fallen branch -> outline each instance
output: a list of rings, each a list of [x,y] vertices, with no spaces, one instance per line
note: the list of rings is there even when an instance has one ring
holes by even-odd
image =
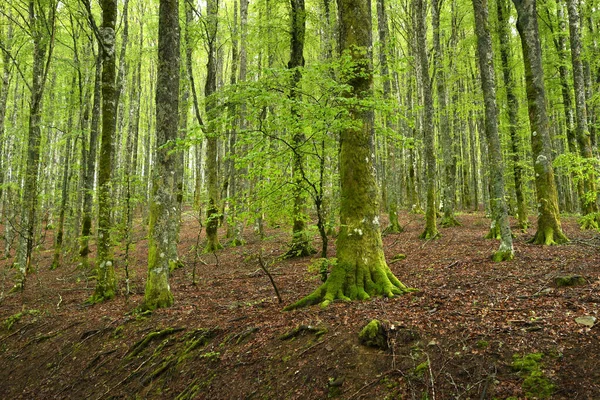
[[[279,303],[282,303],[283,301],[280,295],[277,287],[272,276],[268,270],[262,257],[262,251],[261,251],[258,256],[259,263],[264,272],[267,274],[274,289]]]

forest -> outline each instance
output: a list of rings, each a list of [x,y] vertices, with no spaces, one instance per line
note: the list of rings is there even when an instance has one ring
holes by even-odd
[[[347,399],[600,399],[600,335],[597,320],[600,309],[600,151],[600,2],[591,0],[5,0],[0,11],[0,398]]]

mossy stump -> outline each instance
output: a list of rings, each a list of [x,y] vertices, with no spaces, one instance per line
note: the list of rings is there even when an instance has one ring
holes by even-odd
[[[384,350],[388,350],[388,338],[387,331],[384,325],[380,320],[375,319],[366,324],[360,332],[358,336],[359,342],[363,345],[370,347],[378,348]]]

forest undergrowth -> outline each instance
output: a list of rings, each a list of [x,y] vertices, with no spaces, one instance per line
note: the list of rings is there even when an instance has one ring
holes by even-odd
[[[9,294],[15,272],[9,268],[10,259],[0,261],[0,399],[90,398],[265,399],[455,399],[522,399],[527,398],[600,399],[600,336],[597,322],[600,309],[600,238],[596,232],[579,230],[575,218],[564,217],[563,229],[572,242],[559,246],[528,245],[535,228],[520,234],[513,219],[515,260],[496,264],[489,259],[498,243],[485,238],[490,222],[480,213],[458,215],[461,226],[442,229],[440,239],[424,241],[417,238],[424,228],[423,216],[404,213],[399,217],[405,232],[383,237],[385,256],[395,276],[419,291],[391,299],[381,298],[349,303],[335,302],[324,309],[317,306],[284,313],[282,308],[306,295],[320,284],[318,256],[281,260],[290,238],[286,229],[270,228],[264,241],[246,230],[247,244],[201,255],[193,266],[198,224],[190,212],[185,212],[179,249],[184,266],[174,271],[170,280],[175,306],[144,314],[135,310],[143,302],[146,271],[147,241],[138,221],[130,269],[130,294],[126,296],[122,252],[117,250],[116,267],[120,293],[114,300],[94,305],[84,303],[95,289],[91,271],[82,270],[67,256],[61,268],[51,271],[53,231],[47,231],[46,242],[36,252],[36,272],[30,276],[24,292]],[[382,322],[385,344],[382,349],[360,345],[358,333],[374,318]],[[279,303],[273,287],[258,259],[259,253],[284,302]],[[328,252],[334,258],[334,244]],[[197,283],[192,284],[194,267]]]

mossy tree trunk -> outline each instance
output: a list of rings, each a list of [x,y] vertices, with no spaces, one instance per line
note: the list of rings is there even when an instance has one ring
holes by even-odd
[[[426,240],[433,239],[439,236],[437,225],[436,186],[436,169],[435,146],[435,139],[433,119],[434,111],[427,50],[427,40],[425,20],[426,20],[426,8],[423,0],[414,0],[413,2],[416,20],[416,27],[417,61],[420,66],[421,71],[420,78],[420,83],[423,93],[423,105],[424,107],[422,127],[424,146],[424,154],[426,170],[426,187],[427,193],[426,224],[424,232],[419,237]]]
[[[575,134],[579,148],[580,155],[584,158],[589,159],[593,157],[589,131],[588,126],[588,118],[586,106],[586,92],[584,70],[582,60],[582,48],[579,9],[579,1],[571,0],[567,0],[567,7],[569,18],[570,44],[575,98],[576,124],[576,132]],[[583,195],[580,199],[582,212],[585,215],[598,212],[595,175],[583,177]],[[596,221],[589,224],[584,224],[583,228],[598,228],[598,222]]]
[[[399,233],[403,230],[398,220],[398,204],[399,184],[396,171],[397,167],[396,161],[398,157],[397,150],[397,145],[394,140],[389,134],[385,134],[385,146],[387,149],[387,153],[385,161],[385,179],[383,182],[384,188],[387,195],[387,203],[383,206],[387,208],[390,224],[385,230],[386,233]],[[377,0],[377,14],[379,45],[379,58],[380,72],[382,79],[383,98],[386,102],[390,100],[391,94],[391,77],[388,64],[388,55],[390,51],[388,37],[389,33],[385,0]],[[385,124],[391,131],[395,131],[397,127],[392,121],[396,116],[390,116],[385,118]]]
[[[99,302],[113,298],[117,291],[114,267],[114,257],[111,239],[111,210],[112,206],[111,195],[111,188],[113,141],[116,130],[116,66],[115,31],[117,16],[117,0],[101,0],[103,24],[100,29],[101,43],[100,50],[102,54],[102,127],[100,151],[98,170],[98,228],[96,269],[97,281],[95,291],[89,302]]]
[[[294,149],[292,173],[294,202],[293,207],[293,218],[292,241],[286,255],[288,257],[304,257],[316,252],[311,243],[310,237],[307,231],[307,222],[309,218],[307,214],[306,205],[308,199],[305,178],[305,171],[306,159],[302,148],[306,140],[297,103],[302,101],[298,86],[302,77],[302,69],[305,63],[304,56],[304,43],[306,28],[306,13],[304,0],[290,0],[291,8],[290,15],[291,27],[290,50],[290,59],[288,63],[288,68],[291,72],[291,77],[289,98],[291,102],[291,118],[292,141]]]
[[[455,193],[456,189],[455,185],[456,169],[452,132],[450,128],[446,87],[446,73],[444,65],[442,45],[440,39],[440,19],[441,9],[443,4],[443,0],[433,0],[431,9],[432,15],[434,53],[435,75],[437,95],[438,102],[439,134],[442,143],[443,153],[443,178],[444,184],[442,209],[443,213],[441,224],[444,227],[450,227],[460,225],[455,216]]]
[[[390,297],[407,292],[409,289],[396,278],[389,268],[384,257],[379,221],[378,191],[375,174],[375,158],[373,152],[373,118],[372,111],[360,105],[360,101],[372,95],[373,75],[370,50],[372,45],[371,26],[371,1],[357,0],[338,0],[339,20],[339,47],[341,52],[352,59],[352,74],[347,83],[351,86],[351,91],[348,95],[359,101],[349,110],[354,126],[344,129],[340,134],[340,176],[341,190],[340,221],[341,225],[337,243],[337,261],[326,282],[308,296],[285,308],[289,310],[309,305],[320,303],[324,306],[337,299],[342,300],[366,299],[374,295],[382,295]]]
[[[500,41],[500,52],[502,65],[503,79],[505,86],[512,154],[513,168],[513,175],[515,186],[515,191],[517,206],[517,218],[521,229],[526,230],[529,224],[528,219],[528,210],[523,188],[523,172],[520,155],[521,147],[521,142],[518,129],[519,125],[519,120],[518,116],[519,108],[519,103],[516,93],[516,83],[512,70],[513,60],[512,47],[510,41],[510,31],[508,23],[508,18],[510,14],[508,0],[497,0],[497,30]]]
[[[0,212],[0,223],[3,222],[5,211],[3,204],[3,196],[4,192],[3,187],[5,176],[5,169],[4,167],[5,159],[4,155],[9,153],[8,148],[8,139],[5,134],[7,103],[12,72],[11,63],[11,51],[13,39],[13,32],[12,23],[7,23],[6,31],[0,31],[0,44],[3,48],[2,55],[2,78],[0,90],[0,207],[2,208]],[[7,12],[11,15],[11,9]]]
[[[54,43],[55,25],[55,18],[57,3],[52,0],[41,2],[30,0],[28,10],[30,34],[33,45],[32,81],[29,87],[31,95],[30,104],[29,125],[27,139],[27,154],[21,206],[21,234],[14,265],[17,270],[17,280],[15,284],[15,289],[22,289],[25,283],[26,275],[30,271],[35,238],[36,217],[38,201],[38,171],[40,163],[41,124],[42,110],[42,104],[45,86]]]
[[[491,34],[489,29],[488,10],[487,0],[472,0],[475,18],[475,27],[477,38],[477,46],[480,69],[482,90],[484,99],[485,113],[485,132],[488,145],[488,153],[490,169],[490,187],[492,218],[491,234],[501,240],[499,249],[492,257],[494,261],[511,260],[514,256],[514,252],[505,198],[504,181],[503,175],[504,169],[498,127],[498,114],[496,100],[496,87]]]
[[[82,215],[82,229],[80,243],[80,259],[82,267],[88,269],[89,239],[92,232],[92,217],[93,196],[96,167],[96,158],[97,152],[101,105],[102,59],[101,54],[102,50],[100,47],[98,56],[96,58],[96,69],[91,121],[87,155],[86,159],[87,163],[86,167],[85,180],[83,185],[84,197]]]
[[[532,240],[533,243],[549,245],[568,241],[561,227],[556,188],[552,163],[551,145],[547,118],[543,68],[537,18],[536,0],[513,0],[518,13],[517,26],[521,39],[525,73],[526,88],[531,132],[532,155],[534,163],[535,181],[537,201],[538,221],[536,234]]]
[[[182,173],[177,168],[176,158],[180,156],[174,149],[178,135],[180,58],[179,54],[180,34],[178,14],[179,0],[161,0],[159,8],[159,31],[156,105],[156,151],[157,157],[153,173],[152,195],[150,206],[148,264],[148,274],[145,292],[144,309],[153,309],[172,305],[173,299],[168,281],[170,270],[175,261],[172,247],[178,233],[172,227],[172,219],[177,217],[177,173]]]
[[[208,54],[207,69],[207,74],[205,88],[205,108],[207,120],[207,127],[206,134],[207,138],[206,159],[207,186],[208,188],[208,200],[206,230],[207,236],[206,252],[213,252],[222,248],[218,236],[218,229],[220,217],[219,212],[218,155],[218,136],[216,119],[217,107],[216,100],[213,95],[215,94],[217,81],[217,54],[218,11],[219,5],[218,0],[208,0],[206,14],[206,25]]]

